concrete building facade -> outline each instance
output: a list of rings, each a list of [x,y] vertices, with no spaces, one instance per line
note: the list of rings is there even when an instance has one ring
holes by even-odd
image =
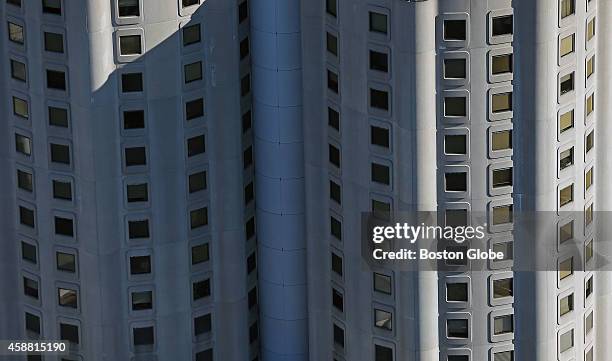
[[[591,216],[594,211],[609,211],[607,147],[611,127],[602,118],[609,110],[611,48],[605,36],[612,18],[612,5],[606,0],[236,0],[8,0],[2,3],[0,95],[5,99],[0,127],[0,246],[0,288],[9,291],[0,293],[0,339],[71,340],[71,353],[57,360],[336,361],[499,361],[532,360],[586,361],[607,360],[612,283],[608,273],[562,267],[564,271],[512,272],[516,256],[527,257],[531,250],[513,248],[513,214],[532,211],[553,213],[558,234],[583,233],[587,240],[576,255],[559,250],[558,265],[589,263],[593,254]],[[446,271],[409,272],[364,266],[360,242],[363,212],[435,211],[443,224],[469,224],[473,214],[484,214],[491,236],[487,247],[505,253],[508,258],[475,272],[465,264]],[[14,359],[41,360],[34,355]]]

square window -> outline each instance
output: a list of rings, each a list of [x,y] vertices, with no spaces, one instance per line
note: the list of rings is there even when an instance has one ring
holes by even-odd
[[[468,328],[468,319],[447,319],[447,338],[457,338],[466,339],[469,337]]]
[[[249,93],[251,88],[250,79],[250,75],[248,74],[241,79],[241,96],[245,96]]]
[[[17,24],[10,22],[8,22],[8,32],[9,40],[15,43],[23,45],[24,43],[24,31],[23,27]]]
[[[491,146],[493,151],[498,151],[512,149],[512,130],[502,130],[504,131],[493,132],[492,137]]]
[[[32,174],[18,169],[17,172],[17,184],[19,188],[26,191],[31,192],[33,191],[33,176]]]
[[[55,199],[68,200],[72,200],[72,191],[71,182],[67,181],[54,180],[52,181],[53,191],[53,196]]]
[[[195,282],[194,282],[192,286],[193,288],[193,297],[194,301],[207,297],[211,295],[210,282],[209,278],[204,280]]]
[[[252,146],[249,146],[243,153],[243,168],[246,169],[253,164],[253,151]]]
[[[66,81],[65,72],[61,71],[51,70],[47,69],[46,72],[47,83],[47,87],[51,89],[62,90],[66,90]]]
[[[584,252],[585,256],[585,263],[587,263],[593,259],[594,252],[593,245],[593,238],[586,243]]]
[[[369,57],[370,69],[387,73],[389,69],[388,59],[388,55],[387,53],[371,50],[369,52]]]
[[[559,162],[559,166],[560,170],[562,170],[574,164],[574,147],[572,147],[568,149],[561,152],[559,158],[560,158]]]
[[[13,113],[18,116],[25,118],[29,118],[28,102],[25,100],[15,97],[13,97]]]
[[[513,54],[504,54],[500,55],[492,56],[491,60],[491,64],[492,68],[491,71],[493,75],[507,74],[513,72]]]
[[[253,182],[250,182],[244,189],[244,197],[245,205],[248,205],[254,198],[254,189]]]
[[[194,318],[194,332],[196,336],[211,332],[212,326],[211,314],[206,314],[201,316]]]
[[[61,271],[72,273],[76,273],[76,256],[73,254],[58,251],[56,254],[57,269]]]
[[[500,259],[506,261],[514,259],[513,258],[513,242],[509,241],[505,241],[507,242],[502,242],[494,243],[492,247],[493,251],[497,253],[502,253],[504,258]]]
[[[151,273],[151,256],[131,256],[130,259],[130,274],[135,275],[143,274],[147,274]]]
[[[497,279],[493,280],[493,299],[497,299],[509,297],[513,297],[513,278],[512,277],[508,278]]]
[[[55,216],[54,218],[54,222],[55,234],[69,237],[73,237],[74,235],[74,227],[73,220],[70,218],[66,218]]]
[[[453,58],[449,59],[444,59],[444,79],[465,79],[467,72],[466,68],[467,66],[467,60],[463,58]]]
[[[48,108],[49,125],[53,126],[67,128],[68,126],[68,110],[65,108],[50,106]]]
[[[188,139],[187,142],[188,157],[192,157],[205,152],[205,139],[204,135],[199,135]]]
[[[342,293],[334,288],[332,288],[332,303],[333,305],[339,312],[343,312],[343,297]]]
[[[146,151],[145,147],[133,147],[131,148],[125,148],[125,157],[126,167],[133,166],[139,166],[146,165]]]
[[[208,350],[201,351],[196,353],[195,357],[196,361],[213,361],[213,350],[211,349],[206,349]]]
[[[154,344],[154,329],[151,325],[150,327],[134,328],[133,331],[133,341],[135,346],[139,346],[152,345]]]
[[[572,202],[573,200],[573,190],[574,186],[575,185],[571,184],[559,190],[559,203],[560,207],[564,206]]]
[[[389,92],[382,90],[370,88],[370,103],[371,107],[382,110],[387,111],[389,110]]]
[[[332,216],[330,216],[330,231],[331,235],[337,239],[337,240],[342,241],[342,225],[341,221]]]
[[[559,243],[561,244],[573,238],[574,236],[574,222],[573,220],[566,223],[559,227]]]
[[[493,355],[493,361],[514,361],[514,350],[511,350],[507,351],[495,352]]]
[[[44,46],[46,51],[58,53],[64,53],[63,35],[58,33],[44,32]]]
[[[470,355],[448,355],[447,361],[470,361],[469,356]]]
[[[371,181],[374,182],[383,184],[388,185],[390,184],[390,168],[384,165],[376,163],[371,163]]]
[[[589,41],[595,36],[595,18],[593,18],[587,23],[586,32],[586,40]]]
[[[202,98],[197,98],[199,99],[192,100],[185,103],[185,106],[186,120],[191,120],[196,118],[201,117],[204,115],[204,99]]]
[[[28,312],[25,312],[25,326],[27,331],[35,334],[36,335],[40,335],[41,331],[40,322],[40,317],[39,317]]]
[[[336,56],[338,56],[338,38],[332,34],[328,32],[326,34],[326,43],[327,51]]]
[[[587,171],[585,173],[584,179],[585,187],[585,191],[589,190],[590,188],[593,184],[593,167],[592,167]]]
[[[447,209],[445,212],[445,226],[457,227],[464,226],[468,225],[468,213],[467,209]]]
[[[375,291],[390,295],[392,294],[392,281],[391,277],[383,274],[377,273],[373,273],[373,283],[374,291]]]
[[[74,308],[76,309],[78,306],[77,294],[76,290],[62,288],[58,288],[58,303],[60,306]]]
[[[574,127],[574,109],[572,109],[560,115],[559,120],[559,132],[562,133]]]
[[[376,344],[375,347],[375,361],[393,361],[393,351],[391,348],[384,346]]]
[[[492,22],[492,36],[498,36],[509,35],[513,34],[513,15],[504,15],[506,16],[493,17]]]
[[[249,10],[248,7],[248,0],[247,2],[246,0],[239,4],[238,9],[238,18],[239,24],[243,23],[248,17]]]
[[[185,7],[196,5],[198,5],[200,2],[200,0],[182,0],[182,6]]]
[[[201,40],[201,28],[200,24],[193,24],[195,25],[191,25],[183,27],[182,31],[183,37],[183,46],[187,46],[192,44],[199,43]]]
[[[512,223],[513,219],[513,205],[505,205],[503,206],[499,206],[493,207],[492,214],[493,221],[493,225],[496,225]]]
[[[148,202],[148,183],[143,183],[141,184],[128,184],[126,188],[127,198],[127,203],[140,202]]]
[[[19,214],[20,224],[32,228],[36,227],[35,226],[35,215],[34,210],[21,206],[19,206]]]
[[[444,97],[444,115],[448,117],[465,117],[467,114],[467,97]]]
[[[208,211],[206,207],[201,208],[190,211],[190,227],[192,230],[195,229],[208,225]]]
[[[126,93],[129,92],[143,92],[143,73],[121,73],[121,78],[122,92]]]
[[[36,246],[26,242],[21,241],[21,251],[22,259],[33,264],[37,264],[37,248]]]
[[[467,38],[466,20],[444,20],[443,27],[443,34],[444,40],[457,41],[465,41]]]
[[[571,73],[561,76],[559,82],[559,90],[561,95],[568,93],[574,90],[574,72],[571,72]]]
[[[125,35],[119,37],[120,49],[120,55],[137,55],[142,54],[142,50],[141,35]]]
[[[561,19],[563,19],[575,13],[575,0],[561,0],[560,9],[560,13]]]
[[[512,111],[512,100],[513,92],[505,92],[503,93],[496,93],[492,95],[492,109],[491,107],[493,113],[499,113],[503,112]]]
[[[18,152],[27,156],[31,156],[32,152],[32,142],[30,138],[22,135],[20,134],[15,134],[16,150]]]
[[[128,110],[123,112],[123,127],[125,130],[138,129],[143,129],[145,126],[145,114],[144,110]]]
[[[387,15],[379,13],[373,12],[369,12],[369,30],[376,33],[387,34],[388,30]]]
[[[70,163],[70,150],[68,145],[58,144],[51,143],[50,145],[51,161],[57,163],[69,165]]]
[[[559,263],[559,280],[562,280],[572,275],[573,273],[573,258],[571,257]]]
[[[593,130],[586,136],[585,143],[585,156],[594,146],[594,130]]]
[[[457,135],[453,134],[451,135],[445,135],[444,140],[444,150],[446,155],[467,155],[467,137],[465,134],[461,134]]]
[[[468,283],[464,282],[458,282],[456,283],[446,283],[446,302],[468,302]]]
[[[336,203],[341,204],[341,189],[340,185],[330,180],[330,199],[331,199],[336,202]]]
[[[11,77],[14,79],[24,82],[26,82],[27,78],[27,72],[25,63],[20,62],[16,60],[11,59],[10,61],[11,69]]]
[[[339,81],[338,74],[328,69],[327,72],[327,83],[328,89],[332,91],[337,94],[339,91]]]
[[[560,57],[564,57],[574,52],[575,50],[575,34],[570,34],[570,35],[563,37],[561,40],[559,48],[559,53]]]
[[[209,245],[210,244],[206,243],[205,244],[197,245],[192,247],[191,250],[191,259],[192,265],[195,265],[206,262],[210,259],[209,249]]]
[[[337,17],[337,0],[326,0],[326,13],[334,17]]]
[[[340,149],[331,144],[328,145],[329,151],[329,162],[335,166],[339,168],[340,168],[341,162],[341,154]]]
[[[501,335],[510,333],[514,332],[513,314],[504,315],[493,317],[493,331],[494,335]]]
[[[388,330],[392,330],[392,314],[389,312],[382,310],[378,309],[374,309],[374,313],[375,323],[374,323],[376,327]]]
[[[207,185],[206,176],[206,172],[204,171],[200,171],[202,172],[197,172],[189,175],[189,193],[193,193],[206,189]]]
[[[136,17],[140,16],[140,11],[139,0],[118,0],[118,9],[119,17]]]
[[[585,326],[584,325],[585,332],[585,336],[589,334],[590,334],[593,329],[594,324],[593,311],[591,311],[585,318],[585,322],[584,320]]]
[[[62,15],[61,0],[42,0],[43,12],[44,13],[52,14],[57,15]]]
[[[593,293],[593,278],[591,275],[587,281],[585,285],[585,300],[589,299],[589,298]]]
[[[153,291],[142,291],[140,292],[134,292],[131,294],[132,304],[132,310],[134,311],[147,310],[152,309],[153,305]]]
[[[32,279],[25,277],[23,278],[24,294],[33,298],[38,299],[39,297],[38,282]]]
[[[242,40],[241,40],[239,48],[240,48],[240,60],[242,60],[246,58],[250,53],[250,50],[249,41],[248,37],[246,37]]]
[[[328,124],[329,126],[337,131],[340,131],[340,113],[330,107],[328,107]]]
[[[586,98],[585,103],[585,111],[587,116],[589,116],[594,110],[594,104],[595,100],[594,98],[594,94],[591,94]]]
[[[187,84],[195,81],[202,80],[202,61],[198,61],[193,63],[187,64],[184,66],[184,70],[185,84]]]
[[[559,352],[562,353],[567,351],[572,348],[573,348],[574,344],[574,329],[570,329],[570,330],[560,335],[559,342]]]
[[[333,326],[333,334],[334,344],[342,348],[344,348],[345,342],[344,336],[345,338],[344,330],[337,325],[335,323]]]
[[[255,287],[251,289],[248,294],[248,306],[249,310],[250,310],[257,305],[257,288]]]
[[[563,316],[574,310],[574,294],[572,293],[564,297],[559,300],[559,316]]]
[[[445,173],[445,192],[467,192],[467,172],[451,172],[449,173]]]
[[[371,134],[371,144],[379,146],[386,148],[389,148],[390,144],[389,139],[389,129],[381,127],[375,126],[370,126]]]
[[[341,257],[336,254],[332,252],[331,255],[332,267],[332,271],[335,272],[338,276],[342,277],[343,275],[343,261]]]
[[[498,188],[512,186],[513,182],[513,168],[509,168],[495,169],[492,172],[492,188]]]
[[[60,339],[62,340],[66,340],[70,342],[75,344],[79,344],[79,330],[78,326],[70,324],[60,323]]]
[[[129,238],[132,239],[147,238],[150,236],[149,229],[149,223],[147,219],[143,220],[138,220],[128,221],[128,230]]]

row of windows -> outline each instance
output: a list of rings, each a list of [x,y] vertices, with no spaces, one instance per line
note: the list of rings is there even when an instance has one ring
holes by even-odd
[[[62,15],[62,0],[41,0],[41,7],[42,13],[46,14],[57,15]],[[21,8],[23,0],[6,0],[6,3],[13,6]]]

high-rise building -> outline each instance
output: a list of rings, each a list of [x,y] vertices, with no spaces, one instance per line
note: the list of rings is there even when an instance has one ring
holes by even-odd
[[[609,272],[589,271],[596,249],[593,214],[612,210],[612,194],[606,189],[612,168],[606,161],[611,128],[604,116],[610,112],[612,46],[606,39],[612,19],[612,2],[605,0],[186,0],[6,0],[2,2],[0,96],[5,99],[0,134],[0,339],[69,340],[71,352],[57,360],[334,361],[571,361],[608,360],[612,285]],[[365,263],[361,248],[363,213],[387,214],[434,211],[442,224],[465,225],[481,214],[491,235],[485,245],[507,257],[475,271],[463,263],[437,271],[409,272]],[[530,211],[554,216],[554,237],[559,244],[555,267],[514,273],[514,264],[533,250],[514,246],[516,215]],[[564,252],[567,240],[584,239],[576,253]],[[31,355],[26,360],[56,359]]]

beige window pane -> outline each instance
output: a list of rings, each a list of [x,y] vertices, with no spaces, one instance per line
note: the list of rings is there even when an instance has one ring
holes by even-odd
[[[587,115],[589,115],[593,112],[594,108],[594,94],[592,94],[586,98],[585,103],[585,110]]]
[[[513,316],[511,313],[510,315],[506,315],[495,317],[494,318],[494,333],[495,335],[499,335],[513,332]]]
[[[594,55],[586,61],[586,77],[588,78],[594,73],[595,69],[595,57]]]
[[[505,168],[503,169],[496,169],[492,171],[492,176],[493,180],[492,184],[493,188],[512,186],[512,168]]]
[[[571,35],[565,37],[561,39],[561,41],[559,49],[560,56],[563,57],[575,51],[575,34],[571,34]]]
[[[561,170],[562,170],[574,164],[574,147],[572,147],[560,153],[560,163],[559,165]]]
[[[594,37],[595,33],[595,18],[592,19],[592,20],[588,22],[586,32],[586,40],[588,41],[592,39]]]
[[[572,259],[571,257],[566,260],[562,261],[559,265],[559,279],[562,280],[568,277],[573,274],[573,257]]]
[[[559,243],[563,243],[568,240],[572,238],[573,238],[574,232],[574,223],[575,222],[571,221],[559,227]]]
[[[587,135],[585,143],[585,154],[589,152],[594,146],[594,131],[592,131]]]
[[[573,311],[574,307],[574,295],[573,293],[563,298],[559,301],[559,316],[563,316],[572,311]]]
[[[563,334],[560,336],[559,345],[559,352],[562,353],[570,349],[574,346],[574,330],[572,329],[567,332]]]
[[[560,206],[563,206],[568,204],[572,202],[573,200],[573,189],[574,185],[573,184],[561,189],[559,192],[559,202]]]
[[[585,180],[584,178],[585,186],[585,190],[587,190],[592,186],[593,182],[593,168],[590,168],[585,174]]]
[[[512,54],[503,54],[505,55],[493,56],[492,59],[492,74],[497,75],[497,74],[512,73]]]
[[[513,209],[512,205],[504,205],[506,206],[493,207],[493,224],[496,225],[502,224],[511,223],[513,219]]]
[[[562,0],[560,5],[560,9],[561,17],[562,19],[574,14],[575,12],[575,6],[574,1],[576,0]]]
[[[574,111],[573,109],[571,110],[566,112],[560,115],[559,122],[560,133],[562,133],[574,127]]]
[[[503,279],[493,280],[493,298],[495,299],[509,297],[513,297],[513,278],[507,278]]]
[[[492,132],[492,150],[495,151],[510,149],[512,149],[512,135],[511,130],[504,130],[506,131]]]
[[[503,112],[512,110],[512,92],[493,94],[492,99],[492,112],[495,113]]]

